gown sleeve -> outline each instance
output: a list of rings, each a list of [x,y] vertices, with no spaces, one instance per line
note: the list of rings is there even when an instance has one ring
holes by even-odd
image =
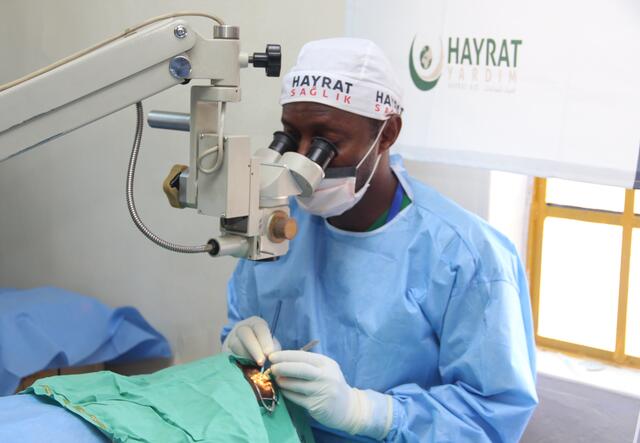
[[[221,335],[221,343],[225,340],[233,327],[237,322],[257,314],[258,305],[256,297],[257,292],[253,270],[253,264],[247,260],[239,260],[237,265],[227,285],[227,313],[228,323],[222,328]]]
[[[454,285],[442,322],[438,368],[442,384],[424,390],[414,383],[394,387],[386,393],[393,396],[393,416],[392,425],[386,441],[399,442],[518,442],[537,403],[535,387],[535,353],[527,285],[522,267],[517,259],[516,272],[518,283],[511,277],[487,279],[476,274],[460,287]]]

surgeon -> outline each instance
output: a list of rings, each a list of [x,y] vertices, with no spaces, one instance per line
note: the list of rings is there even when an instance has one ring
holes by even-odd
[[[535,388],[535,354],[530,305],[525,273],[512,244],[492,227],[408,175],[399,156],[389,153],[402,128],[402,99],[399,85],[387,58],[373,42],[360,39],[341,38],[310,42],[302,48],[294,68],[284,77],[281,97],[283,130],[298,141],[298,152],[305,155],[316,137],[333,142],[338,151],[318,189],[310,197],[291,200],[291,210],[300,227],[287,255],[276,261],[254,262],[241,259],[228,285],[228,323],[222,331],[223,349],[255,360],[260,366],[268,362],[285,397],[309,411],[316,442],[372,441],[407,442],[518,442],[537,403]],[[281,310],[274,337],[268,324],[280,304]],[[297,350],[315,338],[320,342],[311,352]]]

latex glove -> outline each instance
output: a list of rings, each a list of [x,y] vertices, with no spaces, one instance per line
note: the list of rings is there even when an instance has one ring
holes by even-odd
[[[301,351],[279,351],[271,354],[268,359],[272,362],[271,370],[284,396],[307,410],[312,417],[320,423],[330,428],[337,429],[353,435],[357,434],[380,440],[384,439],[390,430],[392,418],[392,396],[369,390],[365,391],[350,387],[346,382],[338,363],[332,359],[323,355]]]
[[[260,366],[263,366],[268,356],[274,351],[280,349],[280,344],[272,336],[267,323],[263,318],[253,316],[236,323],[225,340],[222,346],[223,352],[230,352],[237,356],[252,359]]]

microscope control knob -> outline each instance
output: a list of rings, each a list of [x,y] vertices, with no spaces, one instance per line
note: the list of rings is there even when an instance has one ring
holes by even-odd
[[[261,67],[265,68],[266,75],[269,77],[277,77],[280,75],[281,67],[281,46],[277,44],[267,44],[266,49],[264,53],[255,53],[249,57],[249,61],[255,68]]]
[[[290,218],[284,211],[275,211],[270,218],[268,226],[268,236],[271,241],[275,243],[280,243],[284,241],[293,239],[297,233],[297,224],[294,218]]]

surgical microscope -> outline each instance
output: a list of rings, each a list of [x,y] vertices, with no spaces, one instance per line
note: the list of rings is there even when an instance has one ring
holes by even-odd
[[[219,17],[199,12],[179,12],[150,19],[113,37],[12,82],[0,86],[0,163],[123,108],[135,104],[137,113],[137,122],[127,175],[126,200],[133,222],[146,237],[163,248],[182,253],[207,253],[214,257],[228,255],[255,260],[275,259],[287,253],[290,241],[297,233],[296,221],[290,217],[288,202],[290,196],[310,196],[324,176],[324,169],[337,154],[332,144],[317,142],[306,156],[297,153],[297,141],[284,132],[276,132],[270,145],[253,153],[247,136],[226,134],[225,129],[226,104],[241,101],[240,69],[250,66],[264,68],[267,76],[280,76],[281,50],[279,45],[267,45],[265,52],[249,54],[240,51],[239,27],[226,25]],[[173,165],[163,184],[169,203],[175,208],[192,208],[202,214],[219,218],[220,235],[196,247],[175,244],[158,237],[141,220],[134,201],[133,187],[144,119],[141,100],[177,85],[184,85],[195,79],[208,80],[211,84],[190,86],[190,114],[156,111],[147,114],[150,127],[190,132],[189,165]],[[182,16],[202,16],[215,22],[211,38],[198,34]]]

